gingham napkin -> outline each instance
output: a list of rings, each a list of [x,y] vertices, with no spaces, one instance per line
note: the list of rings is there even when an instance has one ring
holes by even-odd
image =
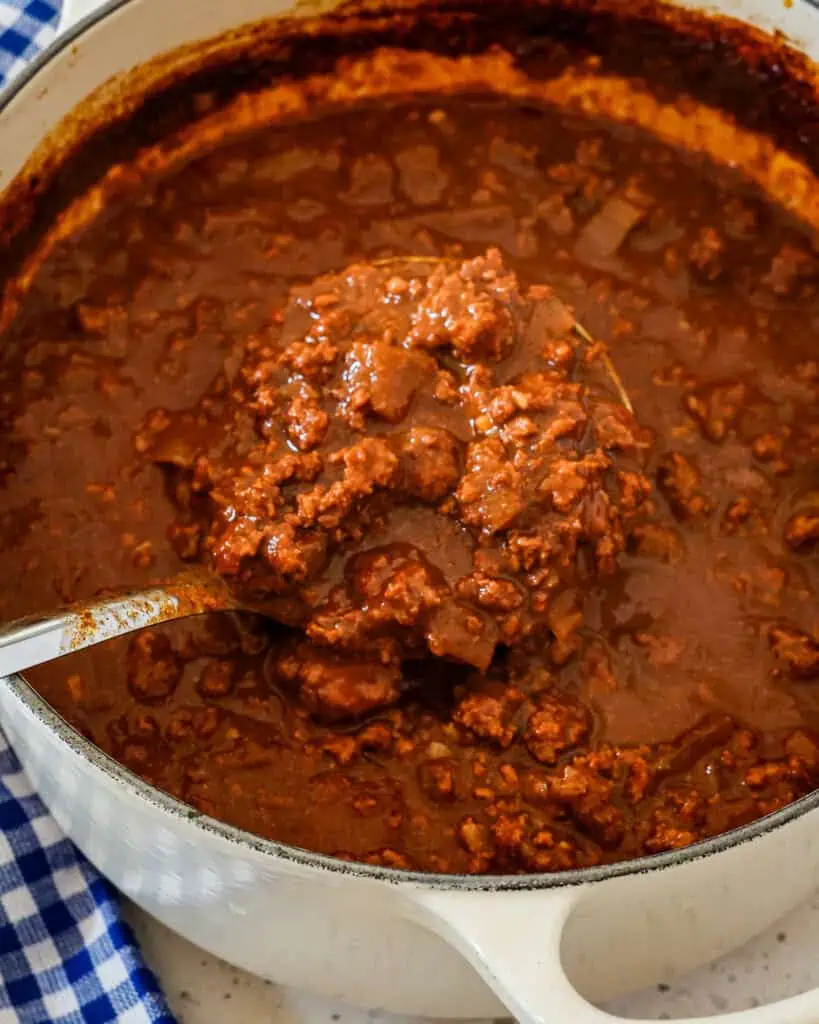
[[[62,0],[0,0],[0,89],[34,57],[36,53],[52,40],[56,32]]]
[[[174,1024],[153,974],[144,965],[130,929],[121,918],[115,892],[68,840],[37,797],[5,739],[0,732],[0,1022],[29,1024]]]
[[[65,837],[32,788],[0,730],[0,1024],[175,1024],[153,975],[145,966],[130,930],[121,917],[115,891]],[[0,0],[0,90],[56,33],[60,0]]]

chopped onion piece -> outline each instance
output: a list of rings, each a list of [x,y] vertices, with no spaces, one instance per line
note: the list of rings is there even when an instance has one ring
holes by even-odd
[[[618,196],[613,196],[606,201],[603,206],[582,228],[575,245],[575,255],[579,260],[590,261],[609,258],[614,255],[628,234],[645,215],[646,211]]]

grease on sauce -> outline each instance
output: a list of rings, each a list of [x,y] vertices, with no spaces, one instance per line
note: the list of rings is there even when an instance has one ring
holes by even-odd
[[[814,789],[819,781],[819,682],[816,539],[819,432],[819,261],[808,235],[749,186],[634,129],[510,100],[452,97],[329,112],[282,128],[272,124],[117,197],[83,232],[48,255],[4,338],[0,532],[7,582],[2,612],[12,614],[171,574],[184,564],[185,536],[172,527],[190,481],[170,479],[136,438],[157,408],[175,414],[198,405],[217,379],[233,381],[252,339],[266,330],[292,287],[360,260],[407,252],[472,258],[495,246],[522,281],[548,281],[594,335],[607,342],[639,416],[655,437],[645,468],[653,484],[656,515],[631,529],[615,575],[588,588],[577,647],[555,659],[554,642],[499,651],[486,672],[424,658],[403,663],[398,701],[352,722],[326,722],[296,695],[303,657],[292,634],[252,616],[231,614],[167,626],[30,673],[39,691],[82,732],[149,781],[223,820],[301,847],[368,862],[433,871],[557,871],[676,848],[765,814]],[[316,648],[309,654],[339,678],[346,666]],[[642,212],[628,224],[628,208],[609,206],[615,197]]]

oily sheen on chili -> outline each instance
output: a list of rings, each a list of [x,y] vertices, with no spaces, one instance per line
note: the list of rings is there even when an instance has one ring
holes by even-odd
[[[819,262],[810,232],[749,181],[633,126],[518,98],[446,91],[442,71],[428,94],[340,104],[205,144],[173,167],[123,171],[90,222],[45,251],[1,337],[0,539],[6,576],[0,610],[7,618],[118,585],[143,584],[203,561],[270,608],[277,622],[250,613],[212,616],[156,629],[31,672],[32,684],[81,732],[145,779],[209,814],[264,836],[347,859],[434,872],[555,872],[675,849],[767,814],[819,786],[819,360]],[[557,331],[537,323],[538,304],[554,296],[609,349],[636,409],[632,418],[604,384],[585,386],[567,322]],[[431,257],[430,265],[395,270],[385,257]]]

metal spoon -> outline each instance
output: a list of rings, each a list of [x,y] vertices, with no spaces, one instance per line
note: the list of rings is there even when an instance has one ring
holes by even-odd
[[[0,677],[4,677],[117,637],[165,622],[210,612],[244,610],[265,614],[265,608],[239,604],[225,582],[203,571],[198,574],[183,574],[164,585],[141,591],[109,594],[50,613],[28,617],[0,626]],[[594,340],[559,298],[553,296],[541,301],[548,304],[548,312],[567,326],[599,363],[623,406],[633,413],[629,396],[604,346]],[[421,264],[457,263],[454,259],[409,256],[374,260],[373,265],[406,269]]]
[[[25,617],[0,626],[0,677],[5,677],[111,639],[168,621],[218,611],[239,610],[239,606],[224,582],[218,577],[202,574],[182,574],[166,584],[140,591],[106,594],[86,602],[77,603],[50,613]]]

